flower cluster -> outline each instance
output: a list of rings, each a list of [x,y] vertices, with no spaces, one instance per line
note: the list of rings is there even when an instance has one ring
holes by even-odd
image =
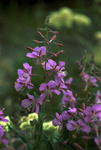
[[[54,94],[61,97],[60,104],[61,102],[61,108],[62,112],[60,113],[56,113],[55,119],[52,121],[54,126],[58,126],[62,129],[63,128],[70,132],[74,132],[75,134],[80,132],[81,133],[89,135],[93,132],[95,135],[94,139],[95,143],[99,146],[101,145],[101,140],[99,128],[101,128],[101,95],[100,91],[97,91],[97,92],[94,104],[89,105],[91,104],[86,105],[78,104],[78,95],[73,93],[74,92],[71,87],[72,82],[74,78],[68,78],[67,80],[67,75],[65,67],[65,62],[63,61],[56,62],[53,58],[49,57],[48,46],[40,46],[42,47],[28,48],[32,51],[31,52],[26,54],[26,56],[36,61],[40,62],[35,64],[38,65],[44,70],[45,74],[45,80],[43,83],[39,84],[37,90],[37,94],[32,94],[32,90],[30,95],[30,90],[34,88],[35,86],[36,85],[31,82],[31,79],[33,74],[32,70],[34,71],[31,66],[27,63],[23,63],[23,69],[18,69],[18,78],[15,83],[15,87],[17,91],[24,90],[24,86],[25,87],[29,89],[29,93],[26,94],[26,98],[21,101],[21,106],[26,109],[27,108],[31,108],[31,112],[35,112],[38,114],[40,111],[40,109],[44,103],[51,99]],[[86,85],[86,91],[88,86],[93,87],[98,87],[97,79],[93,76],[84,72],[81,72],[80,77],[85,81]],[[47,44],[51,44],[48,42],[47,40]]]
[[[60,126],[61,128],[65,127],[68,131],[75,131],[75,133],[80,132],[86,133],[89,134],[92,132],[93,134],[95,131],[95,139],[94,137],[95,143],[99,146],[101,146],[100,127],[101,129],[101,95],[99,90],[96,95],[95,102],[96,103],[90,106],[85,106],[85,104],[82,108],[78,107],[71,107],[67,110],[64,111],[60,114],[56,113],[56,116],[54,120],[53,121],[53,125],[56,126]]]
[[[63,111],[60,115],[57,113],[56,112],[56,117],[53,121],[53,123],[55,126],[60,125],[62,128],[63,126],[63,122],[65,119],[66,123],[66,128],[70,131],[76,130],[77,129],[83,131],[83,127],[84,127],[85,131],[84,129],[84,132],[91,132],[91,129],[94,128],[94,122],[96,126],[96,122],[99,122],[100,124],[101,118],[101,104],[93,104],[95,105],[84,107],[86,108],[69,108],[69,110],[65,111]]]

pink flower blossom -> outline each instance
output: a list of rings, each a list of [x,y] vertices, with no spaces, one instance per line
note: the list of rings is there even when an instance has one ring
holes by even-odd
[[[30,53],[27,53],[26,56],[30,58],[39,58],[45,55],[46,55],[46,47],[44,46],[40,46],[42,47],[36,47],[32,49],[34,50]]]

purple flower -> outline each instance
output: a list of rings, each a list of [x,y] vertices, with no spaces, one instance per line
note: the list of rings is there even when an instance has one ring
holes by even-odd
[[[89,74],[88,74],[84,72],[82,72],[81,75],[82,79],[86,82],[88,82],[89,78],[90,78]]]
[[[92,106],[92,110],[95,114],[96,116],[99,120],[100,122],[101,120],[101,104],[96,104]]]
[[[75,121],[71,120],[69,120],[66,125],[67,130],[72,131],[76,129],[77,125],[77,123]]]
[[[42,83],[39,88],[40,91],[46,93],[47,96],[47,94],[51,95],[51,93],[56,93],[54,94],[60,95],[61,92],[58,90],[57,85],[55,81],[52,80],[47,83]]]
[[[24,86],[26,84],[23,84],[19,82],[15,82],[15,87],[16,91],[20,91]]]
[[[73,78],[70,78],[66,80],[65,83],[68,87],[69,86],[72,84]]]
[[[91,85],[98,87],[97,80],[95,77],[91,76],[90,77],[90,81]]]
[[[76,102],[76,98],[74,96],[72,91],[68,90],[66,90],[65,92],[64,90],[64,95],[62,99],[63,104],[68,104],[66,103],[74,104]]]
[[[77,113],[77,109],[75,107],[73,108],[69,108],[68,112],[72,114],[73,114]]]
[[[97,81],[97,79],[95,77],[88,74],[84,72],[82,72],[81,75],[82,79],[87,83],[90,85],[98,87],[96,86],[98,86]]]
[[[93,113],[92,108],[91,106],[87,106],[81,114],[83,115],[85,122],[92,122],[93,117]]]
[[[33,88],[33,83],[32,85],[31,80],[32,68],[33,67],[28,64],[28,63],[24,63],[23,65],[24,69],[18,69],[18,78],[15,83],[15,88],[18,92],[19,91],[24,87],[28,87],[26,88],[31,89]]]
[[[36,101],[34,96],[29,94],[27,94],[27,98],[23,100],[22,99],[21,105],[22,107],[27,108],[31,106],[32,106],[32,112],[36,112],[38,114],[39,113],[39,109],[41,104],[41,100],[43,100],[43,96],[41,94],[40,98],[40,102],[39,99]]]
[[[50,59],[46,62],[43,62],[42,65],[45,70],[52,70],[56,72],[58,77],[62,77],[66,76],[65,72],[64,71],[65,67],[65,63],[66,62],[60,61],[58,65],[54,60]]]
[[[66,75],[65,70],[64,72],[65,66],[65,62],[61,61],[60,61],[58,65],[54,60],[50,59],[46,62],[43,62],[42,65],[45,70],[51,70],[56,73],[55,76],[55,81],[58,83],[62,82],[60,83],[62,84],[61,87],[62,85],[64,86],[65,86],[66,87],[65,83],[64,85],[63,84],[64,83],[64,79],[63,79]]]
[[[38,101],[38,102],[41,106],[45,100],[46,96],[45,93],[43,93],[39,96]]]
[[[0,138],[0,143],[5,144],[3,145],[7,145],[9,142],[7,138],[8,137],[3,136],[1,137]]]
[[[50,59],[49,58],[48,62],[43,62],[42,65],[45,70],[54,70],[56,68],[57,64],[54,60]]]
[[[63,71],[65,68],[65,62],[64,61],[60,61],[57,67],[56,68],[57,71]]]
[[[22,100],[21,105],[23,106],[21,107],[27,108],[33,104],[35,103],[35,99],[33,95],[27,94],[27,99]]]
[[[101,104],[94,104],[94,105],[86,107],[81,114],[81,117],[82,115],[86,123],[87,122],[91,123],[97,121],[101,121]]]
[[[32,71],[32,65],[31,67],[28,63],[24,63],[23,66],[24,69],[18,69],[18,76],[21,77],[25,76],[26,78],[27,75],[31,75]]]
[[[56,127],[58,125],[62,127],[63,120],[64,121],[65,121],[71,118],[72,116],[73,118],[73,115],[77,112],[76,108],[71,108],[67,111],[63,111],[60,115],[57,113],[56,112],[56,117],[53,121],[53,123]]]
[[[27,72],[30,76],[32,72],[32,65],[31,67],[28,63],[24,63],[23,66],[25,70],[25,72]]]
[[[34,112],[38,114],[39,114],[40,104],[39,105],[38,101],[36,101],[35,106],[33,106],[32,112]]]
[[[101,146],[101,137],[95,137],[94,142],[95,140],[96,145]]]
[[[45,55],[46,55],[46,47],[44,46],[40,46],[42,47],[36,47],[32,49],[34,50],[30,53],[27,53],[26,56],[30,58],[39,58]]]
[[[0,111],[0,121],[4,122],[8,122],[7,118],[6,120],[5,118],[2,111]]]
[[[39,90],[42,92],[46,90],[47,88],[47,83],[43,83],[41,84],[40,85]]]
[[[60,91],[64,92],[64,90],[66,90],[68,88],[66,84],[65,83],[64,79],[62,78],[57,77],[59,76],[55,76],[55,81],[57,86]]]
[[[96,103],[97,103],[101,104],[101,92],[99,91],[97,91],[96,96],[96,100],[95,98]]]
[[[22,107],[27,108],[31,106],[32,106],[32,112],[36,112],[38,115],[39,111],[40,105],[42,105],[42,104],[45,99],[45,95],[42,93],[36,101],[35,97],[33,95],[27,94],[27,98],[23,100],[22,99],[21,105]]]
[[[67,111],[63,111],[62,114],[62,118],[63,120],[67,120],[74,116],[76,113],[77,115],[77,109],[75,108],[69,108],[69,110]]]
[[[69,120],[66,125],[67,129],[70,131],[77,130],[75,129],[80,130],[87,133],[91,132],[91,130],[90,126],[89,126],[82,120],[80,119],[76,121],[72,120]]]
[[[67,120],[72,116],[67,112],[69,111],[63,111],[61,115],[62,115],[62,120]]]
[[[79,126],[81,130],[82,131],[87,133],[91,132],[91,127],[84,122],[83,120],[79,119],[77,122],[77,123]]]
[[[60,115],[57,113],[56,112],[56,117],[53,121],[52,119],[52,122],[54,126],[58,126],[62,127],[62,115]]]
[[[0,125],[0,136],[1,138],[4,134],[4,130],[3,126]]]
[[[91,131],[91,127],[85,124],[81,127],[81,131],[85,132],[86,133],[90,133]]]

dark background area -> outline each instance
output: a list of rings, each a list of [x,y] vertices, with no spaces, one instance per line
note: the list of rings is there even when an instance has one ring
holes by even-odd
[[[4,7],[8,7],[8,5],[12,4],[10,3],[15,3],[19,5],[20,7],[26,5],[27,5],[28,8],[28,4],[30,6],[38,4],[40,5],[43,4],[48,5],[46,6],[51,7],[51,6],[53,7],[49,9],[56,8],[64,6],[69,6],[67,7],[75,8],[80,7],[81,9],[83,8],[87,8],[85,9],[90,8],[93,6],[94,2],[94,0],[88,0],[90,1],[86,0],[72,0],[74,1],[70,0],[50,0],[52,1],[46,0],[0,0],[1,5]],[[101,3],[99,0],[99,5],[101,5]]]

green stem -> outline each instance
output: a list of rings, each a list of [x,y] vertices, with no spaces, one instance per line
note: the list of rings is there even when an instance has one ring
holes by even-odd
[[[47,141],[49,146],[50,146],[51,150],[55,150],[52,143],[51,142],[48,137],[44,132],[43,134],[44,136]]]
[[[28,140],[18,132],[16,128],[15,129],[14,125],[10,126],[9,124],[9,129],[13,131],[14,132],[16,136],[20,137],[21,141],[26,144],[27,144],[28,150],[33,150],[31,145],[28,144]]]

